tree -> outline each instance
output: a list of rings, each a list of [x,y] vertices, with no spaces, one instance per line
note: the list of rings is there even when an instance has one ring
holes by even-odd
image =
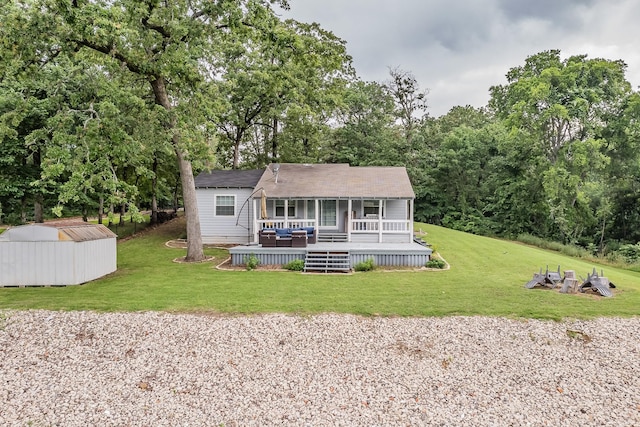
[[[148,82],[156,103],[165,110],[165,127],[171,139],[180,170],[187,223],[187,236],[188,244],[186,261],[198,261],[204,258],[195,190],[192,162],[206,150],[202,132],[203,112],[212,107],[206,76],[219,65],[217,61],[226,34],[255,28],[264,29],[268,35],[269,25],[276,18],[267,0],[248,0],[236,2],[195,0],[177,0],[173,2],[121,0],[105,1],[60,0],[55,3],[45,2],[38,10],[46,9],[51,16],[61,16],[59,34],[62,42],[78,51],[88,49],[98,54],[95,61],[115,69],[120,64],[120,70],[128,72]],[[277,1],[281,6],[287,6],[285,1]]]
[[[528,57],[524,66],[512,68],[507,74],[508,85],[491,87],[490,109],[514,131],[519,131],[531,136],[533,142],[539,146],[547,164],[528,158],[539,166],[538,174],[542,176],[549,212],[556,229],[566,242],[577,242],[593,224],[593,219],[607,211],[608,201],[598,195],[603,192],[593,189],[606,184],[604,172],[608,163],[603,136],[608,121],[621,113],[623,104],[631,89],[625,78],[626,65],[621,61],[612,61],[601,59],[587,59],[585,55],[573,56],[562,61],[558,50],[551,50]]]
[[[395,101],[396,108],[395,113],[403,129],[407,146],[411,148],[412,139],[417,128],[426,116],[428,90],[422,90],[416,78],[412,73],[396,68],[391,68],[389,72],[391,79],[384,85]]]
[[[223,140],[218,149],[224,164],[239,169],[241,161],[259,166],[267,160],[278,161],[282,147],[290,152],[294,151],[282,144],[299,145],[309,155],[313,150],[310,146],[311,139],[332,111],[340,98],[346,80],[351,77],[350,57],[346,55],[344,42],[315,24],[305,24],[292,20],[273,23],[271,38],[257,37],[243,41],[244,50],[239,49],[235,39],[230,42],[224,56],[225,67],[221,74],[218,86],[221,96],[226,102],[217,123]]]
[[[344,96],[343,104],[338,110],[336,120],[338,124],[331,133],[329,146],[326,155],[326,160],[330,162],[344,162],[356,166],[390,164],[395,164],[399,160],[395,149],[399,135],[394,129],[394,101],[382,85],[375,82],[356,81],[349,86]]]
[[[6,124],[4,134],[20,146],[25,157],[22,162],[13,160],[13,164],[22,164],[21,171],[30,173],[22,183],[25,190],[22,199],[33,198],[35,202],[34,220],[42,221],[44,196],[50,196],[48,202],[54,213],[61,214],[63,206],[79,207],[86,219],[88,211],[98,206],[99,218],[105,202],[112,205],[132,203],[134,213],[137,193],[136,182],[125,179],[127,170],[135,170],[138,176],[148,170],[141,140],[155,141],[156,151],[167,138],[160,134],[141,130],[144,124],[153,127],[158,115],[148,97],[148,83],[126,78],[132,76],[109,69],[109,63],[97,63],[90,51],[75,52],[66,45],[62,45],[58,36],[60,24],[54,16],[34,10],[35,2],[12,2],[2,15],[4,42],[0,47],[6,60],[0,68],[0,98],[13,100],[10,108],[0,112],[0,121]],[[23,35],[37,33],[39,37],[28,38]],[[146,83],[146,92],[141,90],[141,83]]]

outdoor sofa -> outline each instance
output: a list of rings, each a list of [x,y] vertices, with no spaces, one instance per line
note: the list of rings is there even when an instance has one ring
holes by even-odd
[[[299,227],[295,228],[265,228],[259,231],[259,243],[264,247],[306,247],[307,243],[312,244],[316,243],[316,232],[314,227]]]

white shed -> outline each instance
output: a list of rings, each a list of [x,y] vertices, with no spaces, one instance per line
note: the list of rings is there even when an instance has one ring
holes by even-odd
[[[81,284],[99,278],[116,270],[116,235],[103,225],[80,222],[78,223],[57,223],[34,224],[10,228],[0,235],[0,287],[14,286],[60,286]]]

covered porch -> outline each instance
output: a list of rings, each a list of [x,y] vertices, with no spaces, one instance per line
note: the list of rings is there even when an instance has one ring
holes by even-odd
[[[254,199],[253,242],[258,243],[260,231],[266,229],[281,229],[314,228],[319,236],[330,233],[344,233],[346,242],[361,243],[411,243],[413,239],[413,199],[367,199],[359,198],[337,199],[310,199],[270,198],[263,196]]]

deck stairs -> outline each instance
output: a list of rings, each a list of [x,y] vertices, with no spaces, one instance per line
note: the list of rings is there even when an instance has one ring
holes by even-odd
[[[350,253],[348,250],[336,251],[307,250],[305,260],[304,272],[322,272],[326,273],[333,272],[350,272],[351,268],[350,263]]]
[[[348,237],[347,233],[333,232],[319,232],[317,238],[317,242],[348,242]]]

